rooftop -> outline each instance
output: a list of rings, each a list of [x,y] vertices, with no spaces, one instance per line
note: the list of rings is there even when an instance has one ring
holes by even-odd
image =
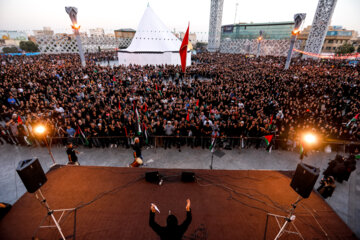
[[[285,21],[283,22],[275,22],[259,23],[240,23],[232,24],[222,25],[225,26],[253,26],[276,25],[290,25],[295,23],[292,21]]]
[[[125,28],[121,29],[113,30],[116,32],[135,32],[137,31],[131,28]]]

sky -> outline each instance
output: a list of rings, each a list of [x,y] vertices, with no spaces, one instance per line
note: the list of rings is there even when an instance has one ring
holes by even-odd
[[[32,34],[31,30],[40,29],[45,26],[49,26],[56,32],[71,32],[71,22],[65,11],[65,6],[74,6],[78,8],[78,22],[83,30],[100,27],[105,29],[106,33],[113,33],[113,29],[126,28],[136,29],[148,3],[160,18],[171,30],[186,31],[188,22],[190,22],[190,32],[195,32],[199,40],[207,38],[209,24],[210,6],[210,0],[129,0],[30,0],[0,0],[0,30],[22,30]],[[292,21],[295,13],[307,13],[303,28],[312,24],[318,1],[313,0],[224,0],[222,25],[238,22],[263,22]],[[360,31],[360,0],[338,0],[330,25],[340,25],[347,29]],[[237,12],[235,20],[236,3],[238,3]]]

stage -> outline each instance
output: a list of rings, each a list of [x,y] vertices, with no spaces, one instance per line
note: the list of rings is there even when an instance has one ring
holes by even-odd
[[[66,215],[60,224],[67,239],[159,239],[148,225],[150,204],[155,203],[162,213],[156,215],[156,221],[161,225],[165,225],[167,214],[170,209],[181,223],[185,218],[185,200],[190,197],[193,217],[192,222],[183,239],[263,239],[266,222],[267,212],[284,215],[298,196],[290,186],[291,176],[290,172],[242,170],[193,170],[198,178],[196,183],[183,183],[180,179],[181,170],[163,169],[73,166],[63,166],[47,173],[48,182],[41,188],[51,208],[56,209],[77,207],[76,211]],[[356,239],[353,233],[317,193],[313,192],[310,197],[301,201],[295,212],[296,217],[295,224],[305,239]],[[34,194],[26,193],[16,202],[11,210],[0,222],[0,239],[32,239],[41,221],[46,215],[46,209],[35,199]],[[146,171],[159,171],[164,178],[162,186],[144,181]],[[39,229],[35,236],[41,239],[59,239],[60,236],[56,229]],[[266,233],[267,239],[273,239],[279,230],[274,218],[270,216]],[[295,235],[289,235],[285,233],[280,239],[301,239]]]

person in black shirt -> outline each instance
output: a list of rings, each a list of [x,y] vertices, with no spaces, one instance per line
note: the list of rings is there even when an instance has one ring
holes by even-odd
[[[74,149],[72,143],[68,143],[68,147],[66,151],[66,152],[68,156],[69,161],[68,164],[80,165],[78,161],[78,159],[76,153],[78,154],[79,152]]]
[[[143,158],[141,152],[141,146],[140,141],[138,137],[137,136],[134,140],[134,144],[133,147],[134,151],[133,156],[134,154],[134,160],[130,165],[130,167],[138,167],[143,164]]]
[[[155,207],[152,203],[151,205],[151,209],[149,219],[149,224],[152,229],[159,235],[161,240],[181,240],[192,220],[192,217],[190,205],[190,199],[187,199],[186,212],[186,218],[182,224],[178,226],[178,221],[175,215],[170,214],[167,218],[167,226],[165,227],[160,226],[159,224],[155,222],[155,211],[156,211]]]

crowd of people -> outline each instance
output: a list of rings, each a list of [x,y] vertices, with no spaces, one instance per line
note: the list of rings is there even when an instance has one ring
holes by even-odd
[[[186,144],[192,147],[209,147],[215,138],[222,147],[237,147],[262,146],[262,136],[273,134],[275,146],[282,149],[293,149],[298,146],[299,134],[308,131],[316,133],[322,140],[331,139],[351,141],[360,141],[360,133],[357,116],[360,106],[360,66],[350,66],[345,61],[293,59],[290,70],[283,70],[285,61],[284,57],[255,57],[235,54],[201,53],[193,56],[193,62],[183,75],[180,66],[110,66],[105,63],[116,58],[116,52],[88,53],[86,67],[82,68],[77,54],[40,55],[36,56],[0,56],[0,100],[1,106],[0,143],[31,145],[41,144],[41,138],[34,131],[34,127],[40,123],[46,126],[46,135],[51,138],[53,144],[64,144],[69,141],[91,147],[129,147],[134,136],[138,136],[144,144],[169,148],[174,146],[179,148]],[[355,152],[359,151],[359,145],[354,144],[349,151]],[[98,61],[106,61],[101,66]]]

